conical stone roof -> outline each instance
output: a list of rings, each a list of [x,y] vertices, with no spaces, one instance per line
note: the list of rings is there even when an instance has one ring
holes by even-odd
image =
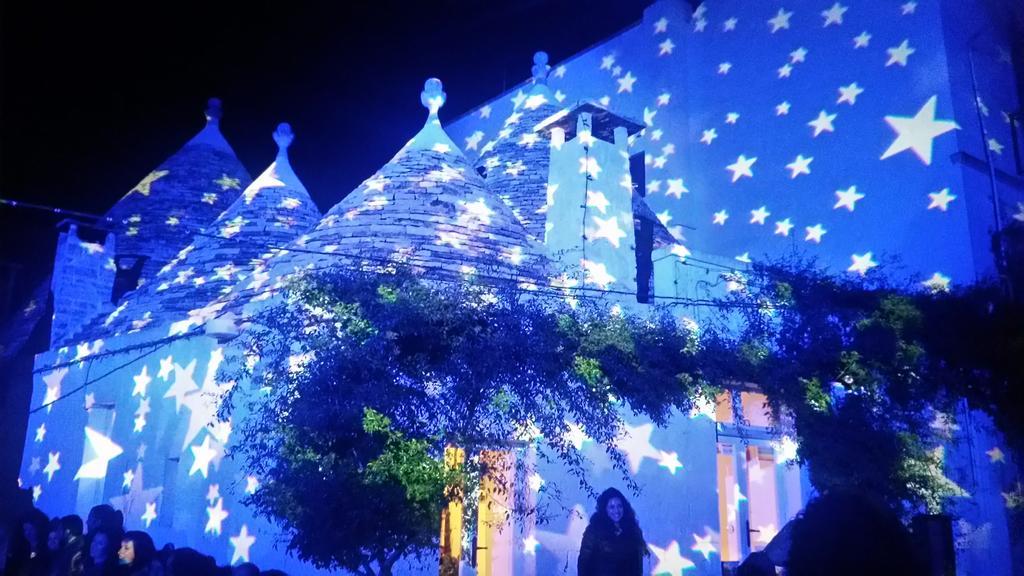
[[[522,94],[497,137],[483,145],[475,166],[484,172],[489,188],[510,206],[517,217],[532,235],[542,239],[545,231],[549,158],[549,144],[543,132],[537,132],[533,128],[561,110],[546,83],[549,68],[547,53],[539,52],[534,56],[533,85],[528,93]]]
[[[530,235],[504,203],[491,192],[460,150],[443,130],[436,114],[446,99],[439,80],[431,79],[425,85],[421,100],[430,113],[422,130],[389,162],[331,209],[312,231],[302,238],[301,251],[290,254],[273,265],[277,273],[289,273],[296,270],[340,266],[376,269],[405,265],[429,277],[475,277],[488,284],[504,281],[522,284],[546,284],[547,260],[541,245]]]
[[[219,100],[211,98],[206,113],[207,125],[178,151],[145,177],[107,212],[106,216],[114,222],[118,256],[133,255],[147,257],[140,278],[143,283],[149,281],[187,245],[193,234],[207,226],[234,201],[252,179],[220,132],[221,105]]]
[[[216,301],[238,283],[245,281],[254,275],[266,273],[267,259],[315,225],[321,215],[304,186],[291,168],[287,151],[294,137],[289,124],[280,124],[274,134],[279,150],[275,160],[217,219],[159,271],[153,281],[122,301],[118,309],[93,328],[118,332],[138,330],[148,325],[170,324],[169,334],[182,333],[193,326],[197,326],[220,311],[224,306]]]

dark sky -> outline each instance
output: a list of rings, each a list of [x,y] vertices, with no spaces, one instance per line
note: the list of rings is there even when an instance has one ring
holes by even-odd
[[[434,0],[322,2],[251,0],[244,2],[0,2],[0,197],[96,213],[102,213],[203,126],[202,112],[210,95],[224,99],[222,131],[254,178],[272,161],[275,150],[270,134],[279,121],[290,121],[298,137],[291,149],[292,164],[322,211],[327,209],[389,159],[424,122],[419,96],[423,80],[432,75],[443,79],[449,101],[440,116],[446,122],[528,77],[534,50],[548,50],[553,64],[638,21],[647,2],[643,0]],[[0,281],[6,282],[12,265],[19,268],[15,306],[22,295],[51,271],[58,216],[0,206]]]

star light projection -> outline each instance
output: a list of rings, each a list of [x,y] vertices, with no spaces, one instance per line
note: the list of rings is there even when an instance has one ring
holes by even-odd
[[[102,479],[106,477],[109,462],[124,452],[122,447],[103,434],[91,428],[85,427],[85,436],[88,446],[85,453],[88,457],[83,463],[75,475],[75,480],[82,479]]]
[[[403,191],[470,184],[481,189],[451,202],[451,221],[467,231],[437,230],[430,237],[431,248],[454,249],[463,258],[509,213],[525,225],[544,221],[544,211],[521,210],[486,192],[462,152],[480,156],[487,171],[522,183],[537,175],[537,166],[523,155],[547,150],[548,142],[529,127],[530,114],[588,98],[644,125],[626,154],[642,152],[647,182],[634,182],[665,226],[686,231],[693,248],[749,261],[796,241],[850,274],[870,275],[883,255],[900,251],[891,232],[915,217],[953,221],[967,198],[944,160],[953,149],[951,103],[940,89],[922,93],[913,80],[924,71],[923,63],[943,50],[941,43],[923,33],[938,17],[932,5],[908,3],[879,17],[862,1],[810,7],[742,4],[724,0],[698,8],[691,19],[671,10],[553,69],[551,90],[519,89],[467,116],[449,138],[428,139],[422,149],[447,158],[411,180],[385,166],[297,243],[330,254],[346,252],[339,235],[317,234],[348,223],[356,227],[393,209]],[[70,348],[76,364],[41,374],[40,395],[54,404],[39,412],[26,447],[26,483],[42,505],[74,486],[104,484],[102,498],[127,511],[127,522],[156,529],[174,517],[153,461],[178,459],[176,507],[186,508],[204,550],[234,564],[261,552],[253,534],[262,534],[237,497],[259,491],[260,479],[236,469],[224,455],[231,436],[230,423],[212,421],[219,399],[235,384],[215,377],[223,356],[217,347],[177,347],[115,374],[121,391],[112,423],[101,420],[110,402],[100,387],[61,406],[67,379],[104,349],[102,339]],[[697,448],[646,421],[630,419],[617,446],[632,474],[651,490],[639,503],[664,500],[688,485],[697,494],[714,484],[714,470],[700,456],[714,450],[713,433]],[[696,496],[694,505],[708,510],[649,523],[652,571],[718,574],[717,506]],[[614,190],[635,185],[606,175],[616,168],[603,159],[584,157],[570,169],[595,184],[573,200],[588,209],[583,231],[594,246],[624,250],[631,222],[614,206]],[[220,261],[208,269],[193,263],[196,241],[168,261],[153,290],[165,295],[186,287],[218,285],[252,291],[276,285],[281,275],[266,264],[247,271],[247,260]],[[564,524],[526,532],[514,547],[543,567],[572,555],[586,524],[587,497],[578,495]],[[911,267],[926,271],[920,289],[947,291],[954,277],[968,277],[956,247],[945,244],[943,223],[914,233],[943,240],[941,250],[907,254]],[[290,213],[308,206],[306,198],[288,194],[273,200],[274,214],[230,214],[215,226],[215,235],[238,241],[249,227],[288,223]],[[127,299],[102,320],[140,338],[169,318]],[[557,276],[552,286],[613,288],[619,273],[594,257],[579,260],[583,277]],[[219,210],[244,179],[218,168],[190,203]],[[151,214],[133,209],[123,217],[130,236],[147,237],[155,222],[179,230],[187,224],[181,214]],[[611,471],[609,460],[578,425],[567,423],[566,441],[589,456],[594,475]],[[219,313],[218,302],[204,299],[173,320],[171,333],[181,337]],[[151,172],[128,196],[135,199],[154,197],[180,173],[173,168]],[[558,470],[544,468],[527,477],[527,488],[539,498],[566,482]],[[493,250],[495,259],[519,268],[534,255],[516,244]],[[743,506],[757,495],[734,483],[726,494],[733,506]],[[992,155],[1005,157],[1009,132],[999,132],[985,142]],[[567,188],[543,184],[538,189],[545,209]],[[238,205],[257,206],[264,192],[246,186]],[[673,75],[684,59],[693,71],[694,86]],[[781,462],[792,457],[795,446],[783,441],[774,446]],[[751,466],[748,479],[755,485],[765,482],[768,471]],[[426,105],[434,118],[444,99],[428,94]],[[690,415],[708,432],[713,411]],[[1020,505],[1020,488],[1003,493],[1007,504]],[[510,143],[516,152],[487,158],[503,142]],[[742,288],[742,277],[733,273],[727,280],[728,289]],[[670,252],[683,260],[690,249],[677,243]],[[987,454],[994,466],[1004,462],[996,446]],[[592,147],[598,138],[584,131],[576,138]],[[460,270],[477,271],[477,262],[457,262]],[[763,540],[778,526],[759,525]],[[410,154],[406,147],[392,163]]]
[[[924,195],[946,185],[959,196],[960,167],[933,161],[933,148],[942,147],[943,159],[957,147],[951,99],[935,89],[926,90],[913,80],[928,70],[928,61],[945,56],[945,44],[931,31],[942,26],[934,4],[907,10],[897,5],[880,11],[864,2],[833,2],[819,7],[749,6],[726,0],[708,3],[690,19],[666,9],[639,27],[561,64],[564,74],[550,77],[550,85],[574,98],[600,101],[616,113],[641,119],[647,128],[630,150],[645,152],[647,201],[657,214],[669,210],[673,222],[688,229],[686,247],[714,254],[749,254],[753,260],[782,253],[791,246],[780,240],[794,236],[725,225],[721,214],[747,212],[763,205],[774,209],[774,216],[798,229],[829,230],[828,242],[815,233],[800,245],[812,256],[825,260],[834,271],[846,270],[853,254],[897,255],[919,282],[937,271],[952,279],[973,277],[972,259],[961,243],[948,243],[946,231],[960,228],[963,215],[924,227],[912,225],[920,206],[911,206],[911,190]],[[456,123],[453,133],[485,139],[496,132],[504,115],[514,111],[515,100],[503,96]],[[902,236],[893,231],[909,229],[929,236],[940,249],[905,253]],[[990,126],[991,154],[998,157],[1010,135],[1007,124]],[[685,177],[691,195],[665,195],[664,182]],[[688,88],[685,104],[663,96],[679,89],[661,79],[667,77]],[[677,79],[672,72],[684,53],[690,80]],[[722,196],[721,190],[730,183],[747,189],[745,196]],[[911,151],[928,170],[915,169],[900,159]],[[658,152],[664,144],[672,144],[684,163]],[[820,189],[856,192],[827,201]],[[906,195],[873,195],[877,190],[906,190]],[[628,74],[631,91],[618,92],[619,82]],[[654,24],[664,18],[669,23],[656,33]],[[982,90],[995,91],[997,85],[982,85]]]
[[[220,561],[246,561],[257,538],[248,531],[253,520],[248,512],[243,512],[237,525],[231,521],[234,499],[217,498],[201,507],[191,507],[186,495],[193,490],[207,491],[207,481],[229,481],[236,472],[221,466],[230,433],[230,423],[220,421],[216,414],[225,391],[235,384],[222,378],[223,349],[203,342],[182,342],[174,345],[166,355],[153,357],[121,367],[116,378],[104,378],[88,385],[85,395],[95,399],[91,411],[82,411],[80,386],[86,375],[123,362],[123,356],[91,356],[75,366],[42,372],[34,405],[50,395],[53,409],[36,411],[35,433],[28,444],[33,452],[25,473],[38,504],[63,511],[76,509],[79,494],[88,495],[85,504],[108,503],[124,515],[126,527],[153,530],[154,538],[174,538],[179,545],[190,544],[160,530],[158,520],[167,497],[172,498],[183,515],[174,522],[187,522],[201,516],[205,522],[199,526],[208,538],[219,538],[227,529],[235,539],[229,542],[226,534],[216,551]],[[169,495],[159,479],[168,480],[166,462],[179,462],[183,465]],[[245,493],[254,493],[260,484],[254,475],[242,481]],[[73,391],[62,395],[55,385],[74,379]],[[72,354],[70,350],[55,350],[49,361],[59,363],[62,355]],[[146,420],[153,418],[159,430],[151,430]],[[178,436],[169,446],[167,432]],[[244,491],[239,487],[229,498]],[[158,452],[149,456],[154,444]],[[74,475],[64,472],[70,467]]]

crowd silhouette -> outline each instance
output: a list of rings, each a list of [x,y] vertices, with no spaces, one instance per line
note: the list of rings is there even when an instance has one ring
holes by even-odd
[[[143,531],[125,531],[123,513],[104,503],[92,508],[85,522],[77,514],[50,518],[40,510],[32,508],[20,517],[20,521],[0,529],[0,573],[12,576],[287,576],[279,570],[262,571],[254,564],[248,562],[233,566],[218,566],[214,558],[189,547],[178,548],[168,543],[158,550],[151,536]]]

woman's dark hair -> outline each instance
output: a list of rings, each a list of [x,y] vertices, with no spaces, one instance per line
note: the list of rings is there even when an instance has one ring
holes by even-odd
[[[590,524],[603,530],[613,531],[614,523],[607,514],[607,505],[612,499],[617,498],[623,503],[623,516],[619,524],[624,533],[633,537],[640,548],[647,554],[647,546],[645,541],[634,510],[626,497],[618,490],[614,488],[608,488],[599,495],[597,502],[597,511],[591,516]]]
[[[156,557],[156,550],[152,539],[146,532],[138,531],[127,531],[122,538],[122,542],[130,540],[133,544],[135,558],[131,565],[131,568],[148,566]]]
[[[95,540],[94,536],[102,535],[107,539],[108,553],[116,556],[117,551],[121,541],[120,534],[111,529],[103,527],[95,530],[92,534],[93,538],[90,539],[90,543]]]
[[[50,521],[48,517],[40,510],[33,508],[22,517],[22,524],[29,524],[33,526],[35,534],[36,541],[33,545],[45,551],[48,537]]]
[[[61,522],[65,530],[69,532],[73,536],[82,536],[84,532],[84,524],[82,519],[80,516],[72,514],[73,515],[68,515],[61,518]]]

